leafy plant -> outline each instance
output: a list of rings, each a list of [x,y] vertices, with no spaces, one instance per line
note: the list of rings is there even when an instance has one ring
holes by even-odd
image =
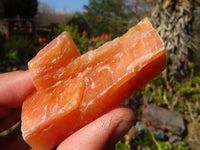
[[[6,59],[8,63],[13,64],[18,63],[19,62],[18,51],[16,50],[9,52],[6,53],[5,58]]]
[[[142,132],[138,139],[137,138],[137,142],[140,146],[145,147],[152,147],[154,143],[153,142],[153,138],[152,140],[151,134],[149,130],[145,130],[147,131]]]
[[[189,146],[177,145],[172,145],[168,142],[165,142],[157,141],[155,137],[154,136],[153,132],[151,130],[149,131],[153,140],[155,144],[153,147],[154,149],[161,150],[189,150],[190,149]]]
[[[119,143],[115,149],[116,150],[129,150],[129,149],[125,144],[121,143]]]
[[[138,144],[143,147],[151,150],[190,150],[190,147],[189,146],[179,145],[173,145],[171,144],[167,141],[157,141],[155,137],[154,132],[150,130],[147,130],[141,134],[137,140],[137,144]]]
[[[135,105],[138,106],[143,106],[144,103],[152,103],[162,107],[165,107],[171,110],[179,111],[187,121],[187,122],[191,122],[192,120],[199,119],[200,111],[199,104],[200,106],[200,75],[197,73],[193,74],[193,75],[187,78],[183,79],[181,83],[177,83],[175,87],[174,86],[175,91],[171,92],[167,87],[161,76],[156,77],[143,88],[130,97],[125,103],[132,107],[137,114],[141,114],[139,107],[135,107]],[[189,146],[179,145],[173,145],[171,144],[167,141],[158,141],[154,138],[154,134],[148,131],[146,131],[136,138],[137,141],[136,144],[152,150],[189,150],[190,148]],[[137,104],[138,102],[142,104]]]
[[[37,52],[34,46],[34,42],[33,41],[18,35],[12,35],[9,40],[5,40],[3,44],[3,50],[4,52],[2,58],[2,62],[0,63],[4,64],[4,68],[0,68],[2,70],[0,70],[1,72],[8,71],[10,70],[7,68],[16,68],[16,69],[20,67],[21,66],[26,65],[27,63],[36,53]]]
[[[88,37],[87,39],[86,35],[81,35],[78,31],[78,26],[76,25],[70,24],[72,25],[69,25],[59,26],[58,31],[58,33],[62,33],[60,32],[66,31],[68,32],[75,43],[79,50],[82,54],[85,53],[86,50],[88,45]]]

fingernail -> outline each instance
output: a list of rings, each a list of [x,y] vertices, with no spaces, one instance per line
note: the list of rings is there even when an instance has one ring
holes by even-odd
[[[129,120],[127,121],[123,121],[119,123],[119,124],[116,128],[114,132],[115,136],[120,137],[127,133],[130,128],[131,128],[134,123],[134,121],[133,120]]]
[[[108,150],[115,149],[115,146],[118,141],[122,139],[121,138],[129,131],[129,129],[133,126],[134,122],[133,120],[126,120],[128,121],[123,121],[118,124],[112,134],[108,142],[107,149],[105,150],[110,149]]]

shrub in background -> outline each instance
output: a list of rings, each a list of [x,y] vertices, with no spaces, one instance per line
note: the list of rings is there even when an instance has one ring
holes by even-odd
[[[13,70],[18,69],[22,66],[26,66],[28,61],[33,57],[35,56],[36,52],[37,52],[33,41],[29,39],[26,39],[25,37],[13,35],[14,36],[11,36],[9,40],[5,40],[3,43],[3,48],[2,50],[3,54],[1,57],[1,64],[0,72],[12,71]]]
[[[67,31],[70,35],[72,39],[75,43],[79,50],[82,54],[85,53],[86,49],[87,51],[88,42],[88,38],[86,37],[87,36],[79,33],[78,32],[78,26],[76,25],[70,24],[72,25],[65,25],[59,26],[58,31],[59,34],[64,31]]]

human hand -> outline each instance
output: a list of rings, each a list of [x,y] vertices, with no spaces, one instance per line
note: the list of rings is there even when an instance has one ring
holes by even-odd
[[[105,149],[103,150],[110,149],[108,150],[114,149],[115,145],[131,127],[133,123],[134,119],[134,114],[132,110],[123,106],[114,109],[92,122],[75,133],[66,139],[58,146],[57,150],[72,150],[70,149],[77,150],[81,149],[92,150],[100,150]],[[15,123],[20,120],[20,109],[25,98],[30,92],[34,90],[34,87],[31,79],[31,75],[29,71],[17,71],[9,73],[0,74],[0,130],[2,131],[8,128]],[[24,150],[29,148],[27,144],[23,140],[21,136],[20,127],[17,132],[11,136],[7,138],[2,142],[0,144],[1,149],[24,149]]]
[[[4,131],[4,130],[8,129],[15,124],[20,121],[21,115],[21,108],[22,104],[25,99],[25,98],[30,92],[34,90],[34,86],[32,82],[30,72],[28,71],[15,71],[17,72],[12,72],[8,73],[0,74],[0,132]],[[14,150],[12,149],[19,150],[25,150],[29,149],[29,147],[24,141],[22,137],[20,126],[18,126],[15,130],[6,136],[2,137],[0,137],[1,139],[0,144],[1,150]]]
[[[115,148],[116,143],[126,134],[133,124],[135,116],[134,115],[133,111],[129,108],[124,106],[120,106],[120,107],[114,109],[97,119],[84,127],[66,139],[58,146],[57,150],[109,150],[114,150]]]

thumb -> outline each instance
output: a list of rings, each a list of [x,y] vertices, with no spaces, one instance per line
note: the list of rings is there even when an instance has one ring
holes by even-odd
[[[133,124],[135,116],[134,115],[133,111],[129,108],[123,106],[119,106],[121,107],[116,108],[104,115],[92,122],[75,133],[66,139],[58,146],[57,150],[72,150],[70,149],[77,150],[85,149],[90,150],[97,150],[108,149],[110,150],[115,148],[115,144],[126,134]]]

